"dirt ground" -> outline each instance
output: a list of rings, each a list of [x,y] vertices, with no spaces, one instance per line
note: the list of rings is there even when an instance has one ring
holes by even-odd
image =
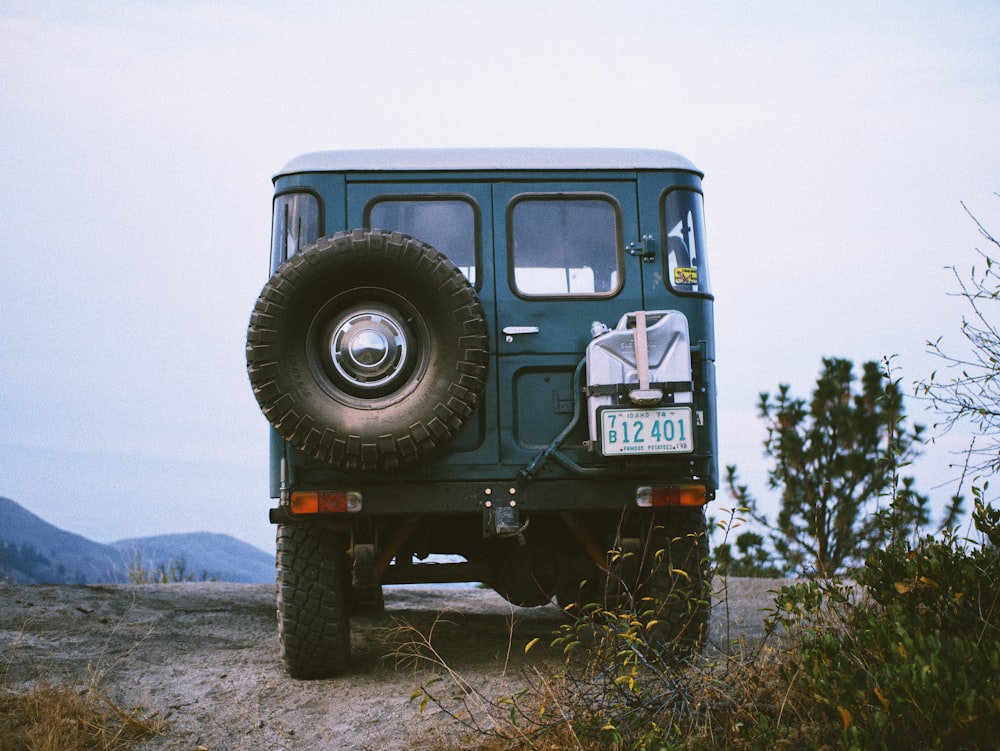
[[[385,611],[352,618],[352,666],[349,674],[335,679],[305,682],[286,677],[278,649],[273,586],[214,583],[186,583],[161,585],[73,586],[0,586],[0,689],[21,690],[40,680],[84,687],[96,683],[117,704],[163,718],[165,733],[136,745],[143,751],[234,751],[264,748],[317,751],[420,748],[430,750],[461,739],[467,732],[431,704],[423,713],[409,697],[436,674],[428,668],[399,663],[392,655],[405,638],[395,628],[404,621],[426,635],[433,627],[433,643],[449,666],[494,697],[516,692],[525,665],[546,659],[544,648],[524,655],[524,645],[537,636],[546,644],[565,617],[556,606],[531,609],[514,608],[492,591],[470,587],[387,587]],[[752,639],[760,635],[762,609],[780,583],[774,580],[730,579],[723,601],[713,609],[711,641],[718,645],[742,635]],[[508,638],[513,615],[513,640]]]

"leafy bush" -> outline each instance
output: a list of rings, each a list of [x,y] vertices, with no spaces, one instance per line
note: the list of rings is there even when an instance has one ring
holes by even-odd
[[[638,751],[706,751],[714,748],[791,751],[795,749],[993,749],[1000,730],[1000,516],[977,489],[974,522],[982,537],[976,544],[950,533],[908,541],[893,529],[884,548],[871,552],[856,582],[839,578],[795,581],[778,591],[766,620],[764,641],[714,644],[701,656],[651,639],[645,613],[588,606],[560,628],[528,676],[527,687],[514,695],[492,700],[437,659],[460,701],[457,709],[429,683],[414,693],[422,708],[435,703],[490,743],[476,748],[603,749]],[[536,638],[525,649],[542,650]],[[421,644],[424,654],[431,653],[429,640]]]
[[[432,642],[433,630],[425,636],[406,624],[400,624],[391,637],[400,643],[392,655],[406,662],[423,663],[442,675],[422,684],[410,697],[423,711],[432,705],[493,745],[471,747],[467,740],[462,748],[603,749],[659,749],[676,738],[678,728],[688,725],[696,707],[686,666],[700,659],[694,653],[706,634],[708,582],[702,580],[708,555],[704,532],[662,539],[653,556],[665,571],[645,595],[630,594],[625,578],[635,552],[616,549],[609,551],[613,571],[621,567],[622,577],[609,573],[605,603],[567,604],[567,618],[546,646],[544,638],[531,639],[523,651],[544,654],[525,676],[526,689],[496,699],[485,694],[479,682],[467,679],[448,666]]]
[[[887,519],[880,511],[883,500],[891,496],[895,529],[925,526],[929,521],[928,498],[917,492],[913,478],[899,475],[918,454],[924,428],[918,424],[908,429],[902,393],[890,359],[864,362],[860,379],[855,376],[853,361],[841,358],[825,358],[810,400],[793,396],[789,385],[781,384],[775,396],[762,392],[757,411],[766,424],[765,453],[770,460],[768,487],[778,493],[779,509],[773,524],[758,509],[757,501],[747,484],[740,483],[736,466],[727,466],[725,484],[738,506],[767,530],[769,546],[765,547],[763,536],[755,533],[736,540],[741,553],[737,558],[727,545],[718,549],[717,558],[737,576],[762,570],[833,577],[861,564],[868,551],[882,545]],[[956,498],[944,523],[953,523],[961,500]]]
[[[691,664],[690,645],[679,640],[665,644],[652,636],[648,611],[606,610],[590,604],[582,616],[561,627],[551,645],[569,656],[564,669],[548,686],[558,685],[560,716],[558,725],[566,724],[572,727],[574,737],[605,748],[657,748],[675,735],[676,729],[687,723],[695,708],[685,667]],[[692,601],[689,610],[693,611],[703,605]]]
[[[863,590],[834,581],[801,583],[781,589],[769,625],[784,625],[796,645],[785,671],[794,683],[789,689],[802,697],[812,697],[831,724],[840,724],[842,746],[849,749],[994,749],[1000,730],[1000,539],[1000,512],[982,503],[980,492],[973,522],[985,538],[980,545],[969,547],[950,532],[938,539],[928,536],[913,544],[900,540],[871,553],[858,579]]]
[[[738,554],[734,554],[731,543],[722,543],[714,548],[713,556],[720,575],[738,577],[779,578],[784,573],[782,568],[773,562],[772,553],[765,545],[765,537],[753,531],[744,531],[736,537],[735,544]]]

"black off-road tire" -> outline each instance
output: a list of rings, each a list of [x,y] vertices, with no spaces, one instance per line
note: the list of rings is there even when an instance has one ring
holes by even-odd
[[[373,229],[339,233],[322,239],[292,256],[265,284],[251,316],[246,345],[248,375],[260,408],[279,434],[297,449],[314,458],[347,471],[378,471],[397,468],[440,450],[462,429],[479,403],[487,378],[489,342],[485,313],[473,288],[459,269],[434,248],[409,236]],[[365,347],[350,337],[367,326],[369,340],[377,343],[367,355],[379,363],[362,362]]]
[[[342,673],[347,669],[350,657],[349,593],[351,585],[346,535],[324,529],[318,525],[303,523],[278,524],[277,533],[277,599],[278,631],[283,661],[290,676],[297,679],[314,679],[330,677]]]
[[[607,543],[606,571],[601,569],[589,559],[581,559],[578,566],[565,578],[556,596],[557,604],[574,618],[596,611],[630,608],[636,599],[639,583],[639,539],[629,538]]]
[[[604,611],[624,610],[633,613],[649,627],[643,630],[656,650],[682,656],[701,649],[707,636],[711,595],[707,530],[704,509],[700,507],[680,507],[650,512],[634,513],[621,520],[615,540],[610,543],[605,571],[589,561],[576,568],[565,577],[557,594],[557,602],[572,618],[587,617],[602,618]]]
[[[639,600],[635,608],[645,620],[656,622],[648,631],[655,646],[662,649],[672,649],[678,656],[701,650],[707,635],[710,612],[711,586],[709,567],[709,551],[705,513],[703,507],[680,507],[656,512],[645,526],[642,544],[642,557],[639,566],[641,580],[638,587]]]

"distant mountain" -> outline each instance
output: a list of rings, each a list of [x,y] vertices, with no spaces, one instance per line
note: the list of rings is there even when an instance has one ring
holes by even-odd
[[[25,509],[11,499],[0,497],[0,579],[18,583],[122,583],[130,580],[130,568],[134,573],[140,569],[153,581],[163,572],[173,579],[206,579],[236,582],[270,582],[274,580],[274,557],[254,547],[227,535],[209,533],[178,534],[123,540],[109,545],[93,542],[79,535],[61,530]]]
[[[228,535],[204,532],[200,533],[174,534],[121,540],[110,544],[119,551],[123,559],[135,565],[140,562],[146,570],[155,572],[173,566],[176,573],[183,566],[183,575],[190,578],[237,582],[254,583],[275,581],[275,564],[273,556]]]
[[[85,583],[125,581],[125,574],[118,551],[80,536],[60,529],[46,522],[9,499],[0,497],[0,566],[6,579],[20,583]]]

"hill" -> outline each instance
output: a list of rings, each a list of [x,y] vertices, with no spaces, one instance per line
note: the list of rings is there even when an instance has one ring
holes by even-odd
[[[162,567],[183,566],[185,575],[200,579],[242,583],[262,583],[274,581],[275,566],[273,557],[255,547],[225,534],[201,532],[203,533],[173,534],[121,540],[111,544],[127,562],[134,562],[141,560],[146,570],[158,570]]]
[[[227,535],[208,533],[177,534],[123,540],[109,545],[98,543],[50,524],[10,499],[0,496],[0,578],[16,583],[34,584],[43,583],[119,583],[128,581],[130,567],[141,566],[144,571],[154,574],[161,569],[183,574],[182,578],[238,582],[274,582],[274,559],[263,551]]]
[[[116,550],[51,525],[9,499],[0,497],[0,569],[8,580],[19,583],[88,583],[125,581],[125,573],[120,564],[120,556]]]

